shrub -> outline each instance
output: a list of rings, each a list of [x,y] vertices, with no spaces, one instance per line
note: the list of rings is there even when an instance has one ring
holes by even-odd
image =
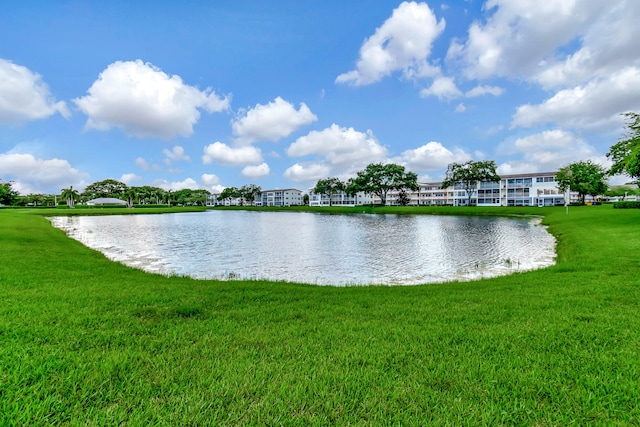
[[[640,209],[640,201],[621,201],[613,204],[614,208],[627,209],[634,209],[632,208]]]

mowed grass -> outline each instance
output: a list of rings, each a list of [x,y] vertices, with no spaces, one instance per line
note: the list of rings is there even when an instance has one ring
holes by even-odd
[[[419,208],[419,212],[440,214],[541,215],[558,241],[557,265],[541,270],[474,282],[402,287],[357,287],[339,288],[256,281],[203,281],[147,274],[112,262],[53,228],[40,212],[0,210],[0,425],[432,425],[619,426],[640,424],[640,211],[595,207],[571,207],[568,216],[563,208]],[[416,208],[375,208],[375,212],[412,213]]]

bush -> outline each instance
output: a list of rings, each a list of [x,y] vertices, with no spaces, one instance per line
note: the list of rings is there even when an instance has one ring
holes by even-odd
[[[634,209],[632,208],[640,209],[640,201],[621,201],[613,204],[614,208],[627,209]]]

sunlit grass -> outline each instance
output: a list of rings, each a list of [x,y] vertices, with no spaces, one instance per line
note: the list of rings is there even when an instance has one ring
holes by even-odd
[[[0,210],[0,425],[425,425],[636,425],[640,423],[640,277],[637,259],[640,252],[640,212],[601,206],[570,208],[568,216],[562,208],[374,208],[376,213],[439,213],[544,215],[544,222],[558,239],[557,265],[542,270],[475,282],[405,287],[360,287],[338,288],[258,281],[203,281],[147,274],[109,261],[50,226],[40,211]]]

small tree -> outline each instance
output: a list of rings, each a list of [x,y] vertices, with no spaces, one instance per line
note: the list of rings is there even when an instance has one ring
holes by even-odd
[[[369,164],[363,171],[359,171],[356,177],[349,181],[348,187],[351,194],[354,194],[360,191],[378,196],[382,204],[386,204],[387,195],[390,190],[410,189],[414,191],[418,190],[417,178],[417,174],[410,172],[406,172],[404,166],[393,164],[378,164]]]
[[[626,174],[636,181],[635,182],[640,188],[640,114],[630,112],[623,114],[627,119],[626,127],[628,131],[618,143],[612,146],[606,156],[611,159],[613,164],[609,171],[609,175]]]
[[[75,200],[79,198],[79,193],[78,191],[73,189],[73,186],[70,186],[70,187],[66,189],[62,189],[61,197],[65,200],[66,200],[67,206],[72,209],[75,208]]]
[[[329,206],[332,206],[332,196],[337,192],[345,190],[345,184],[339,179],[335,177],[331,177],[333,178],[322,179],[318,181],[313,189],[314,193],[327,196],[329,200]]]
[[[450,163],[448,167],[445,178],[442,183],[442,188],[454,187],[457,184],[462,184],[468,199],[467,205],[471,207],[471,202],[473,191],[477,186],[477,182],[500,182],[500,177],[496,171],[496,166],[495,161],[475,161],[471,160],[464,163]]]
[[[557,173],[555,178],[559,188],[562,192],[569,190],[577,192],[579,200],[583,204],[587,194],[593,197],[604,194],[608,188],[606,181],[607,172],[603,167],[590,161],[581,161],[572,163],[560,169]]]

